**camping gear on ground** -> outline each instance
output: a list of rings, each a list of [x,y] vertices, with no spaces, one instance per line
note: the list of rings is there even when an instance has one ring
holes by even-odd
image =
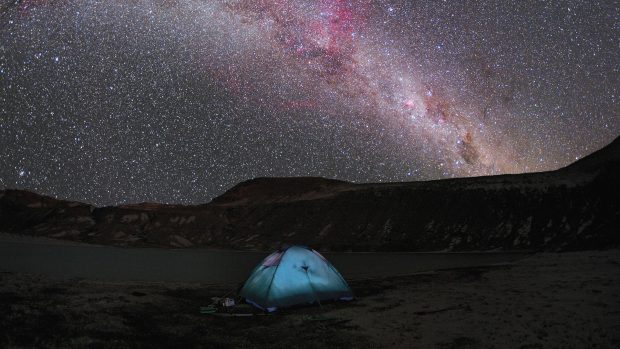
[[[222,302],[222,306],[226,308],[234,307],[235,305],[235,300],[231,298],[224,298]]]
[[[275,252],[264,259],[253,271],[242,287],[240,294],[247,302],[267,312],[271,312],[279,308],[305,304],[316,303],[320,305],[321,301],[332,300],[353,300],[353,294],[347,283],[340,274],[327,259],[315,250],[302,246],[292,246]]]
[[[250,304],[241,304],[235,303],[234,305],[226,307],[224,302],[218,297],[213,297],[219,299],[215,302],[208,306],[201,306],[199,310],[201,314],[224,317],[248,317],[260,315],[272,315],[267,313],[261,312]]]
[[[213,306],[209,306],[205,307],[200,307],[200,313],[203,314],[213,314],[217,312],[217,308]]]
[[[220,305],[224,308],[223,309],[228,312],[232,312],[235,306],[235,300],[231,298],[225,298],[221,301]]]

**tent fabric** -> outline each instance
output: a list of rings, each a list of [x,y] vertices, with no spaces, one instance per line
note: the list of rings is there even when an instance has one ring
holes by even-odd
[[[319,252],[303,246],[293,246],[273,253],[266,257],[253,271],[241,289],[240,296],[244,297],[248,303],[267,311],[273,311],[278,308],[324,301],[329,300],[353,300],[353,294],[346,282],[338,271]]]

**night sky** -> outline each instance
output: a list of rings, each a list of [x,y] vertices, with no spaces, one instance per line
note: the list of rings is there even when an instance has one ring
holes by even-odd
[[[0,0],[0,188],[30,189],[43,194],[101,205],[148,201],[171,203],[205,203],[242,180],[263,176],[320,176],[359,182],[407,181],[545,170],[560,168],[611,142],[620,132],[620,9],[616,1],[484,1],[206,0],[102,0]]]

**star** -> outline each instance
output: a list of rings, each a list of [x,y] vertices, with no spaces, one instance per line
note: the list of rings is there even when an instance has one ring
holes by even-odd
[[[221,0],[196,2],[160,1],[30,1],[11,2],[0,7],[0,181],[1,188],[23,188],[62,198],[102,205],[148,201],[189,204],[206,202],[243,180],[261,176],[319,176],[357,182],[407,181],[550,170],[564,166],[607,144],[620,133],[618,113],[617,20],[603,2],[531,3],[516,1],[477,3],[341,0]]]

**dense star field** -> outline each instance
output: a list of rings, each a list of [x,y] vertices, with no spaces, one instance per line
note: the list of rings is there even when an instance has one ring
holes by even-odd
[[[488,1],[236,0],[122,0],[0,0],[0,188],[24,188],[51,195],[100,205],[147,201],[190,204],[206,202],[240,181],[259,176],[320,176],[359,182],[402,181],[549,170],[563,166],[603,146],[620,134],[619,92],[620,84],[620,10],[616,1]]]

